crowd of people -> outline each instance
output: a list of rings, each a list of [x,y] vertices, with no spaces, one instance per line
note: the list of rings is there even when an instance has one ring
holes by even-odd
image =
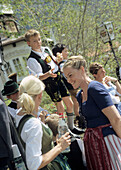
[[[87,165],[87,169],[91,170],[106,169],[121,169],[120,154],[121,156],[121,149],[120,145],[121,141],[121,130],[120,132],[121,124],[121,117],[112,100],[108,91],[103,84],[97,81],[92,81],[88,75],[87,72],[86,63],[85,59],[81,56],[71,56],[66,62],[63,67],[63,71],[69,83],[71,83],[75,89],[79,87],[81,88],[82,106],[82,113],[85,117],[87,122],[87,127],[86,131],[84,135],[84,143],[86,158]]]
[[[11,170],[13,169],[13,162],[12,143],[16,142],[11,133],[11,120],[16,128],[18,136],[25,152],[25,164],[27,169],[32,170],[42,169],[45,170],[94,170],[116,170],[121,169],[121,146],[120,148],[121,140],[121,116],[120,118],[121,110],[120,102],[121,90],[121,86],[116,78],[105,75],[106,73],[102,65],[98,63],[92,63],[89,67],[89,72],[93,75],[94,79],[93,81],[87,73],[86,60],[81,55],[68,57],[68,48],[63,44],[58,43],[53,47],[52,51],[47,47],[43,47],[42,44],[39,32],[36,30],[32,29],[25,32],[25,38],[27,43],[31,48],[31,52],[27,60],[27,65],[29,69],[30,75],[24,78],[18,86],[17,80],[13,80],[9,76],[9,80],[5,83],[4,88],[1,92],[0,103],[1,115],[0,113],[1,129],[4,128],[5,132],[0,131],[0,140],[2,144],[0,155],[0,168],[1,170],[9,168]],[[45,91],[56,105],[57,111],[57,115],[53,114],[46,118],[47,112],[40,109],[43,91]],[[65,112],[67,116],[68,131],[58,139],[58,131],[59,113],[63,113]],[[2,95],[6,97],[12,101],[7,107],[3,100]],[[77,128],[74,124],[74,116],[77,117],[81,124]],[[69,145],[71,149],[70,152],[65,154],[62,153]],[[85,134],[82,141],[80,134]],[[4,140],[8,141],[7,146]]]
[[[30,30],[25,33],[25,38],[27,42],[27,43],[31,48],[31,52],[29,58],[28,56],[27,66],[33,71],[34,71],[39,78],[39,79],[43,81],[45,85],[45,90],[52,100],[56,105],[57,109],[57,113],[64,113],[65,111],[64,105],[65,103],[66,108],[66,112],[67,116],[69,129],[73,132],[71,133],[80,134],[83,132],[81,130],[74,126],[74,120],[73,103],[71,99],[70,94],[63,80],[60,68],[58,63],[57,62],[57,58],[54,56],[53,55],[50,49],[46,47],[42,47],[41,44],[41,40],[40,33],[37,31],[33,29]]]

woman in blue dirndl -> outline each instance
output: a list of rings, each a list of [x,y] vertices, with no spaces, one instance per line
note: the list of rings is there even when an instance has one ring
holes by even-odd
[[[86,62],[82,56],[71,56],[66,62],[63,67],[63,70],[66,77],[69,83],[71,83],[75,89],[79,87],[82,89],[82,113],[85,117],[87,122],[87,129],[84,136],[84,142],[86,157],[87,164],[87,168],[90,170],[110,170],[114,169],[116,170],[121,169],[121,129],[121,117],[118,111],[113,103],[108,91],[107,90],[102,83],[101,83],[97,81],[92,81],[89,77],[86,71]]]

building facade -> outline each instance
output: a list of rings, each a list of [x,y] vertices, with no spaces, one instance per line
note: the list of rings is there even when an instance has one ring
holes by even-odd
[[[24,37],[18,37],[20,38],[12,39],[8,39],[2,42],[3,49],[4,59],[6,62],[3,63],[2,70],[0,70],[0,90],[2,90],[5,82],[8,80],[8,76],[12,73],[17,73],[17,82],[20,82],[25,76],[29,74],[27,69],[26,67],[26,63],[27,57],[28,57],[30,52],[30,48],[25,41]]]

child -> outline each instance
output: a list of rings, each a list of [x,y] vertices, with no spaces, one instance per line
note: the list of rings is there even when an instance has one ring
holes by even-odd
[[[65,61],[67,60],[68,56],[68,49],[66,45],[65,44],[61,44],[59,43],[55,45],[52,50],[54,56],[57,57],[57,60],[59,55],[62,56],[58,58],[60,59],[58,60],[61,71],[62,71],[63,66]],[[79,109],[79,105],[77,101],[76,97],[78,90],[79,89],[74,89],[72,85],[71,84],[67,82],[67,80],[64,75],[63,73],[63,80],[65,84],[71,95],[72,100],[74,105],[74,112],[76,116],[76,120],[78,120],[78,123],[79,127],[82,127],[80,123],[81,123],[80,120]]]
[[[41,40],[39,32],[33,29],[26,31],[25,38],[26,40],[28,45],[31,47],[31,52],[28,58],[27,65],[31,70],[32,70],[38,75],[39,79],[43,81],[46,87],[45,86],[45,90],[50,97],[55,104],[56,102],[57,111],[58,115],[59,113],[63,113],[65,111],[63,103],[64,102],[66,106],[66,111],[68,118],[68,125],[70,129],[73,133],[80,134],[81,132],[81,130],[75,127],[74,124],[73,107],[73,103],[70,97],[70,95],[62,79],[62,76],[59,70],[59,67],[56,61],[56,59],[52,54],[52,53],[49,48],[41,46]]]
[[[63,155],[67,156],[68,160],[67,160],[72,170],[79,170],[81,169],[86,170],[86,164],[85,153],[84,148],[83,141],[79,138],[72,137],[71,139],[70,152],[66,153],[63,153]],[[50,116],[45,119],[45,122],[49,127],[51,129],[53,133],[53,140],[55,140],[58,134],[58,128],[59,116],[55,114],[51,114]]]

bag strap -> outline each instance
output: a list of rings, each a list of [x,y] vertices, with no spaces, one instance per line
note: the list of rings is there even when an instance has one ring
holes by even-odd
[[[23,116],[19,123],[17,128],[18,134],[20,138],[22,144],[25,150],[25,143],[22,139],[21,136],[21,132],[25,123],[26,123],[26,121],[35,116],[31,115],[27,114],[28,115]]]
[[[49,55],[55,64],[58,66],[58,67],[60,71],[60,66],[57,62],[57,61],[54,60],[50,52],[46,47],[44,51],[44,52],[48,54],[49,54]]]

